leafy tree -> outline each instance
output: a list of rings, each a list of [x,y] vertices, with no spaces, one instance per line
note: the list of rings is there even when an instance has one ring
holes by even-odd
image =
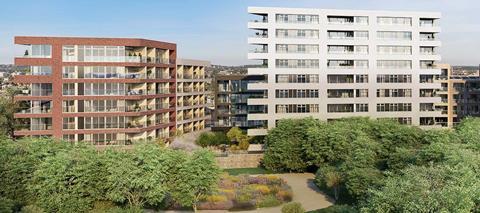
[[[324,175],[325,181],[325,183],[328,188],[332,188],[334,192],[334,196],[335,200],[338,200],[339,196],[339,189],[342,179],[342,178],[339,172],[335,171],[329,171]]]
[[[187,206],[192,206],[195,212],[197,211],[197,204],[201,197],[213,191],[219,179],[220,170],[216,163],[213,153],[207,150],[200,150],[193,153],[186,162],[185,161],[174,177],[169,177],[173,179],[171,193],[174,199],[181,204]]]
[[[0,96],[0,134],[10,136],[8,137],[13,138],[13,133],[17,126],[17,123],[14,117],[14,113],[16,113],[19,109],[19,103],[15,101],[14,100],[14,96],[22,92],[16,87],[7,87],[3,92],[2,96]]]
[[[226,135],[230,141],[235,142],[240,142],[240,140],[244,135],[244,134],[241,129],[237,127],[234,127],[232,128],[228,131]]]
[[[266,149],[263,161],[264,166],[269,169],[275,171],[304,171],[309,164],[304,158],[302,147],[302,144],[307,141],[307,135],[305,130],[309,127],[317,126],[320,122],[312,118],[307,118],[302,120],[285,119],[278,122],[277,127],[269,131],[269,133],[266,137],[265,142]]]
[[[57,155],[47,157],[38,167],[35,171],[32,180],[28,186],[37,199],[37,204],[45,210],[49,212],[84,212],[90,209],[92,204],[95,200],[100,199],[104,192],[102,184],[98,179],[105,173],[104,167],[97,157],[96,151],[90,148],[79,148],[71,151],[58,153]]]
[[[21,206],[33,203],[36,197],[27,190],[27,186],[31,181],[33,174],[39,165],[47,158],[55,155],[63,150],[65,150],[71,145],[66,143],[60,143],[50,138],[25,138],[14,142],[4,136],[0,136],[0,163],[0,189],[0,197],[5,197],[13,201],[15,205],[15,209],[18,210]]]
[[[474,148],[478,150],[480,150],[480,118],[475,118],[469,117],[462,120],[458,126],[457,124],[456,130],[458,134],[458,135],[462,142],[469,145]]]
[[[413,166],[402,170],[401,174],[396,174],[390,173],[388,178],[385,181],[385,186],[380,189],[370,189],[371,196],[366,202],[362,204],[362,212],[471,212],[478,203],[480,194],[480,183],[478,175],[470,169],[466,167],[460,166],[453,167],[449,166]]]
[[[112,201],[121,203],[126,202],[131,206],[142,208],[146,203],[153,205],[160,203],[166,196],[168,189],[167,185],[169,174],[174,171],[169,169],[181,162],[174,162],[179,159],[172,159],[172,153],[178,153],[180,159],[185,157],[183,152],[163,149],[156,145],[148,144],[138,145],[132,152],[122,152],[110,150],[106,151],[105,158],[106,173],[104,177],[104,183],[107,191],[105,196]]]

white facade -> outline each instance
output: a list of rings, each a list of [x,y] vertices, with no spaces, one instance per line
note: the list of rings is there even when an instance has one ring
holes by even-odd
[[[268,112],[261,114],[248,114],[248,120],[268,120],[268,129],[275,127],[276,120],[287,118],[300,118],[310,116],[324,120],[355,116],[368,116],[372,118],[399,118],[402,122],[414,125],[436,126],[435,117],[441,117],[441,111],[431,110],[429,106],[442,101],[434,94],[442,87],[438,81],[430,81],[430,76],[438,76],[441,71],[435,65],[441,58],[438,49],[442,44],[438,39],[440,13],[342,10],[249,7],[248,11],[256,20],[248,22],[248,27],[253,32],[247,41],[253,48],[248,55],[249,59],[263,61],[264,66],[248,69],[248,75],[268,75],[268,82],[248,84],[249,89],[268,89],[268,96],[264,99],[248,99],[248,105],[268,105]],[[249,135],[266,135],[266,129],[250,129]],[[381,83],[386,81],[392,81],[395,83]]]

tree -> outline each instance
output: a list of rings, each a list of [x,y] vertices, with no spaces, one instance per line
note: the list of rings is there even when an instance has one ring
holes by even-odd
[[[240,137],[241,139],[244,135],[244,134],[241,129],[237,127],[233,127],[228,131],[226,135],[231,142],[235,142],[236,143],[240,142]]]
[[[200,150],[193,153],[186,162],[185,161],[174,177],[170,177],[173,181],[171,184],[172,187],[170,191],[174,200],[185,206],[191,206],[196,213],[197,209],[197,204],[202,196],[206,195],[213,191],[215,188],[219,178],[220,170],[216,163],[213,153],[207,150]]]
[[[341,181],[341,176],[339,172],[335,171],[330,171],[324,175],[326,186],[333,189],[334,193],[335,200],[338,200],[339,196],[339,189],[342,179]]]
[[[121,203],[126,202],[131,206],[141,208],[147,203],[153,205],[161,203],[168,193],[168,179],[170,174],[175,171],[185,158],[184,152],[165,149],[153,144],[142,144],[136,146],[131,152],[123,152],[111,150],[107,150],[104,157],[105,161],[106,171],[104,178],[104,184],[106,188],[106,197],[112,201]]]
[[[286,171],[293,171],[298,172],[305,171],[309,164],[304,157],[304,154],[301,145],[307,141],[307,135],[305,129],[314,126],[318,126],[320,122],[312,118],[300,119],[302,120],[284,119],[277,123],[277,127],[269,131],[269,132],[265,140],[266,151],[263,160],[263,165],[270,170],[281,172]]]
[[[462,142],[469,145],[477,150],[480,150],[480,118],[475,118],[469,117],[462,120],[458,126],[457,124],[456,130],[458,134],[458,135]]]
[[[63,150],[65,150],[71,145],[66,143],[61,143],[49,138],[25,138],[14,142],[5,136],[0,136],[0,163],[0,189],[0,196],[5,197],[13,201],[17,210],[23,205],[32,204],[36,198],[27,188],[37,167],[47,158],[55,155]]]
[[[14,96],[22,92],[16,87],[9,87],[5,89],[3,93],[0,97],[0,134],[6,135],[10,137],[11,138],[13,138],[14,134],[13,136],[14,131],[17,127],[17,123],[14,117],[14,113],[16,113],[19,109],[19,103],[15,101],[14,100]]]
[[[472,212],[479,203],[480,189],[480,183],[478,174],[466,167],[460,165],[454,167],[445,165],[439,166],[412,166],[403,170],[398,174],[389,173],[389,177],[385,181],[384,187],[377,189],[371,189],[369,199],[362,204],[362,212]]]
[[[59,153],[53,156],[47,157],[38,167],[35,171],[28,188],[37,199],[37,204],[45,210],[49,212],[85,212],[89,210],[95,200],[102,199],[104,192],[102,183],[99,180],[105,172],[104,166],[99,159],[95,150],[90,148],[78,148],[70,151]]]

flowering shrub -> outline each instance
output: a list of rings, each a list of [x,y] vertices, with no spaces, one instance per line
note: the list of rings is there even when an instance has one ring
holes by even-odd
[[[218,184],[218,189],[215,193],[202,197],[198,205],[198,209],[211,210],[253,210],[257,208],[261,208],[277,206],[283,203],[291,201],[293,194],[290,188],[283,179],[273,175],[267,175],[251,176],[247,175],[231,176],[227,174],[223,174]]]

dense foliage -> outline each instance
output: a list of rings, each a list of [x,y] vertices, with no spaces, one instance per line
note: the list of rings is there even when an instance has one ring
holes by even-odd
[[[247,150],[253,138],[247,135],[246,132],[237,127],[232,127],[226,134],[223,132],[205,132],[201,134],[196,140],[196,144],[202,147],[218,146],[223,145],[228,145],[231,150]]]
[[[263,161],[265,168],[280,172],[291,172],[316,171],[315,183],[340,203],[351,205],[361,212],[448,212],[458,210],[467,212],[480,210],[480,118],[467,118],[453,130],[446,129],[424,130],[416,127],[400,124],[392,120],[373,120],[366,118],[347,118],[329,122],[319,121],[312,118],[296,120],[282,120],[266,137],[267,149]],[[331,207],[331,212],[349,212],[350,206]]]
[[[226,134],[222,132],[204,132],[200,134],[200,136],[195,140],[196,144],[202,147],[215,146],[221,145],[223,144],[227,144],[227,145],[231,144],[231,142],[228,138]]]
[[[28,138],[13,142],[3,137],[0,141],[0,195],[0,208],[5,208],[14,211],[37,212],[41,211],[48,212],[104,212],[113,209],[117,212],[126,207],[131,212],[145,207],[158,208],[165,208],[169,206],[181,206],[194,208],[200,196],[211,192],[216,187],[220,171],[216,164],[213,154],[205,150],[200,150],[190,154],[182,151],[163,148],[157,144],[141,144],[134,146],[132,150],[111,150],[99,151],[89,146],[76,145],[47,138]]]

